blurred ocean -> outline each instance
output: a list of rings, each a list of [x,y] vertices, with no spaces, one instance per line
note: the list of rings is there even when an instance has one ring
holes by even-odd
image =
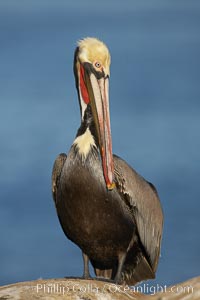
[[[88,36],[100,37],[108,46],[112,56],[110,87],[110,103],[113,144],[114,152],[125,159],[143,176],[156,185],[162,202],[165,218],[162,252],[156,279],[152,284],[169,284],[182,281],[200,274],[200,83],[200,1],[175,0],[171,1],[164,0],[140,1],[130,0],[122,1],[114,0],[97,2],[90,0],[81,1],[45,0],[41,1],[29,0],[0,0],[0,194],[0,285],[27,280],[82,275],[83,266],[80,250],[65,238],[58,221],[51,195],[51,171],[54,160],[58,153],[68,150],[72,143],[80,122],[80,114],[72,70],[73,54],[78,39]]]

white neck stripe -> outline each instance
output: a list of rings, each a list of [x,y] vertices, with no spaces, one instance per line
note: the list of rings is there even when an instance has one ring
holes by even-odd
[[[77,137],[74,141],[73,145],[77,146],[78,148],[79,153],[85,160],[91,148],[96,146],[94,139],[88,127],[85,132],[81,135]]]

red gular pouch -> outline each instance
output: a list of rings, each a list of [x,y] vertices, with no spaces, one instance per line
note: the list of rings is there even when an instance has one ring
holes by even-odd
[[[89,95],[88,92],[85,81],[85,72],[84,68],[80,63],[80,89],[82,97],[82,98],[87,105],[90,101]]]

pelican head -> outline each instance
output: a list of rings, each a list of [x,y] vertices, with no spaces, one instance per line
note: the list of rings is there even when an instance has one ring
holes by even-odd
[[[108,85],[110,73],[110,64],[111,60],[109,51],[105,44],[96,38],[86,38],[79,41],[78,46],[75,52],[74,65],[74,70],[81,111],[82,121],[85,119],[85,112],[88,106],[90,106],[96,131],[96,136],[98,143],[98,147],[101,155],[103,171],[106,185],[108,189],[113,189],[114,185],[113,180],[113,166],[112,145],[110,124],[109,103],[109,85]]]

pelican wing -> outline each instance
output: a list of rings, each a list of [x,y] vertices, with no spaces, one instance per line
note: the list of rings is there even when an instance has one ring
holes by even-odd
[[[156,271],[160,253],[160,248],[162,235],[163,219],[163,215],[162,210],[157,192],[154,186],[134,171],[125,161],[118,157],[114,155],[114,170],[117,189],[118,189],[123,199],[128,206],[131,212],[136,223],[138,233],[140,241],[142,244],[146,255],[145,256],[154,274]]]
[[[57,194],[59,182],[62,169],[67,157],[68,156],[64,153],[62,153],[58,155],[55,161],[53,166],[52,177],[52,193],[55,204],[56,206],[57,200]]]

